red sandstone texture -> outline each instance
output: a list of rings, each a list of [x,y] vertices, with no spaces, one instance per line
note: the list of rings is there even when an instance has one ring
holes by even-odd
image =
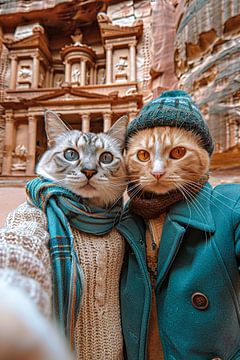
[[[170,1],[158,1],[153,8],[152,19],[152,35],[151,58],[151,73],[153,81],[152,86],[153,96],[157,97],[163,90],[172,89],[177,86],[177,78],[175,74],[174,59],[174,44],[176,28],[176,9],[177,1],[174,2]]]

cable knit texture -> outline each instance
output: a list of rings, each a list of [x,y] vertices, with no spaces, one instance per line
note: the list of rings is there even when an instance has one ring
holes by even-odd
[[[119,296],[119,281],[124,253],[124,241],[119,233],[114,229],[105,236],[96,236],[83,233],[76,229],[72,228],[77,253],[84,272],[85,282],[83,300],[77,321],[75,335],[77,360],[91,360],[95,359],[114,360],[119,360],[123,358],[123,344],[121,328]],[[47,316],[51,316],[51,301],[52,291],[51,266],[48,248],[49,235],[47,231],[47,220],[43,211],[25,202],[8,216],[5,228],[0,230],[0,279],[9,285],[24,290],[39,308],[42,313]]]
[[[119,281],[124,252],[124,242],[120,234],[114,229],[106,235],[102,236],[96,236],[79,232],[81,231],[72,228],[75,242],[75,245],[84,274],[85,278],[84,284],[85,284],[83,300],[76,326],[76,347],[79,360],[91,360],[95,359],[104,360],[118,360],[123,359],[123,345],[120,316],[119,291]]]
[[[49,236],[47,230],[47,221],[44,213],[40,210],[26,203],[24,203],[8,215],[4,229],[0,229],[0,276],[1,282],[4,282],[11,286],[18,287],[25,291],[36,304],[45,316],[50,316],[51,312],[51,291],[52,287],[51,280],[51,268],[48,247],[48,242]]]
[[[166,216],[166,213],[162,213],[157,219],[152,219],[147,222],[146,243],[147,260],[147,264],[152,286],[152,298],[151,311],[149,323],[148,336],[148,345],[147,360],[164,360],[164,357],[159,333],[158,324],[157,308],[155,290],[155,286],[157,278],[157,273],[158,255],[161,238],[164,224]]]

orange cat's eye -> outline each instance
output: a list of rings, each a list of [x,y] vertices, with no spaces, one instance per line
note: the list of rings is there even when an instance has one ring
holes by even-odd
[[[177,147],[173,149],[172,149],[170,153],[170,158],[175,159],[179,159],[183,157],[186,153],[186,148],[184,147]]]
[[[144,150],[139,150],[137,154],[138,159],[143,162],[145,162],[149,160],[150,158],[150,153],[148,151]]]

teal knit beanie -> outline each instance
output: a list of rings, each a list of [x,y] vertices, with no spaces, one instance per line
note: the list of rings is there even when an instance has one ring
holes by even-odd
[[[200,136],[202,140],[202,147],[211,155],[214,148],[213,140],[206,122],[205,122],[201,113],[189,94],[181,90],[175,90],[171,91],[166,91],[161,94],[161,96],[153,100],[144,106],[137,117],[129,123],[127,131],[126,146],[131,136],[144,129],[159,126],[166,126],[182,128],[195,134]]]

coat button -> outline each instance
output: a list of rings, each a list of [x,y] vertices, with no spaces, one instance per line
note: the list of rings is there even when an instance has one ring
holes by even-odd
[[[203,293],[197,292],[193,294],[192,295],[191,300],[194,307],[199,310],[203,310],[207,309],[207,308],[209,304],[208,298]],[[217,360],[217,358],[215,359]]]

